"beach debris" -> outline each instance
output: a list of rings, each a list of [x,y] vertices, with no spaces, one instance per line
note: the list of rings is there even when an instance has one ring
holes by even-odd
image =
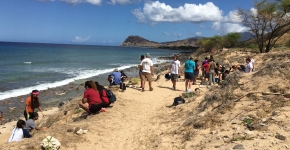
[[[277,132],[275,138],[277,138],[277,139],[285,141],[286,139],[286,137],[278,133]]]
[[[51,136],[47,136],[42,142],[41,145],[44,149],[57,150],[60,148],[61,144],[57,139]]]
[[[17,107],[9,107],[10,110],[13,110]]]
[[[87,130],[79,129],[76,133],[76,134],[81,135],[81,134],[85,134],[89,131]]]
[[[55,95],[62,95],[66,94],[67,91],[63,90],[62,92],[55,92]]]
[[[64,111],[64,115],[66,115],[68,111]]]
[[[62,107],[65,103],[64,102],[60,102],[58,106],[58,107]]]

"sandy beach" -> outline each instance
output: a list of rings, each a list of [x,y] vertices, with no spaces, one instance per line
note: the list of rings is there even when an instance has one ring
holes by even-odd
[[[185,90],[183,76],[177,84],[177,91],[172,90],[172,83],[164,78],[165,72],[161,72],[159,80],[153,82],[153,91],[149,91],[148,85],[146,82],[145,92],[141,92],[141,89],[135,88],[127,88],[126,92],[121,92],[117,89],[113,91],[117,97],[117,101],[106,112],[102,112],[98,114],[84,117],[84,111],[79,112],[77,103],[80,101],[81,97],[77,97],[72,100],[67,102],[63,107],[50,110],[45,112],[46,117],[37,121],[39,125],[49,127],[47,130],[34,132],[32,139],[25,139],[16,143],[6,143],[16,122],[10,122],[0,126],[0,140],[0,149],[41,149],[40,144],[43,139],[49,135],[54,137],[60,141],[61,145],[61,149],[75,150],[102,149],[107,149],[111,150],[122,149],[138,150],[147,149],[175,150],[176,149],[223,149],[288,149],[290,145],[289,138],[290,138],[289,127],[290,123],[289,86],[289,76],[285,72],[289,70],[289,65],[290,55],[286,52],[275,52],[267,54],[252,54],[250,53],[226,52],[215,56],[217,60],[222,60],[223,63],[241,63],[241,61],[236,62],[238,56],[241,60],[249,55],[255,55],[257,71],[248,74],[236,72],[231,73],[222,86],[218,85],[214,86],[200,86],[198,80],[198,84],[192,86],[191,90],[198,89],[193,97],[188,97],[183,94]],[[183,95],[187,103],[169,108],[168,106],[172,105],[174,98]],[[88,131],[88,133],[80,135],[72,132],[80,128]],[[275,63],[271,73],[267,72],[271,63]],[[283,60],[284,63],[276,64],[277,60]],[[281,66],[285,66],[283,70],[279,70]],[[200,60],[205,56],[203,55]],[[66,115],[63,114],[67,111]]]

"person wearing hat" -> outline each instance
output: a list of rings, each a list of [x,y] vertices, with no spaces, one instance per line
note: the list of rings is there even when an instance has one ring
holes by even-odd
[[[153,63],[151,59],[150,60],[150,55],[148,52],[146,55],[146,58],[141,61],[140,66],[142,70],[141,77],[141,84],[142,90],[140,91],[144,92],[146,90],[144,90],[146,79],[148,80],[149,84],[149,91],[153,91],[152,84],[152,77],[154,76],[154,72]]]
[[[37,119],[38,121],[38,114],[37,112],[33,112],[30,116],[30,117],[26,122],[24,129],[28,131],[29,132],[30,132],[34,129],[39,130],[45,130],[48,128],[44,127],[38,127],[35,122]]]
[[[121,75],[121,74],[118,70],[118,68],[115,68],[112,73],[108,76],[108,80],[110,84],[110,86],[113,85],[118,85],[122,84]]]
[[[26,100],[26,106],[24,112],[24,116],[26,120],[28,120],[30,115],[33,113],[34,113],[35,109],[38,108],[40,112],[41,112],[43,117],[44,117],[44,115],[40,106],[40,101],[38,97],[39,93],[39,91],[37,90],[33,90],[29,97]]]

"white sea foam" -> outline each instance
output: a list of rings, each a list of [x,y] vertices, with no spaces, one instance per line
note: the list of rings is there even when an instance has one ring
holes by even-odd
[[[33,62],[22,62],[25,64],[31,64]]]
[[[19,89],[15,89],[3,92],[0,92],[0,100],[2,100],[13,97],[16,97],[28,94],[33,90],[36,89],[42,91],[40,90],[45,90],[49,88],[53,88],[69,84],[70,83],[76,81],[74,80],[79,80],[88,78],[102,74],[110,72],[112,72],[114,68],[105,69],[101,70],[74,70],[66,71],[62,69],[58,69],[54,68],[50,70],[54,70],[56,72],[64,72],[68,74],[74,74],[75,76],[76,77],[69,78],[64,80],[58,81],[51,83],[42,83],[38,85],[34,86],[27,87]],[[118,67],[119,70],[123,70],[124,69],[129,68],[134,65],[128,65],[126,66]],[[45,70],[38,70],[40,72]]]

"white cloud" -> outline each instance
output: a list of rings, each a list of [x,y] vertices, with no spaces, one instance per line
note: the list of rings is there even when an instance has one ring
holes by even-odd
[[[184,6],[181,6],[177,8],[173,8],[169,5],[167,5],[164,3],[160,3],[159,1],[155,1],[155,2],[150,1],[145,3],[143,9],[139,8],[132,11],[132,12],[136,17],[139,23],[140,22],[144,22],[144,23],[148,21],[151,22],[199,22],[214,21],[218,21],[222,19],[222,11],[216,6],[211,2],[208,2],[202,5],[203,4],[197,4],[199,5],[185,3]]]
[[[221,19],[222,22],[235,23],[240,23],[242,21],[240,17],[240,15],[239,15],[237,10],[232,10],[234,11],[230,11],[228,15],[223,17],[222,21]]]
[[[171,35],[167,32],[162,33],[167,36],[169,36]]]
[[[195,35],[197,36],[201,36],[202,34],[202,32],[196,32]]]
[[[83,38],[78,36],[77,35],[73,41],[74,42],[86,42],[86,41],[90,40],[91,36],[90,36]]]
[[[140,0],[111,0],[109,3],[113,5],[117,4],[126,5],[124,4],[138,3],[142,1]]]
[[[198,26],[201,28],[202,28],[206,27],[203,25]]]
[[[212,29],[222,35],[229,34],[227,33],[234,32],[243,32],[247,31],[247,28],[237,23],[227,23],[219,22],[216,22],[212,23],[211,29]]]
[[[95,5],[101,5],[102,0],[60,0],[71,4],[86,3],[84,2],[89,3]]]
[[[178,37],[178,38],[182,36],[182,34],[180,33],[173,33],[173,35]]]

